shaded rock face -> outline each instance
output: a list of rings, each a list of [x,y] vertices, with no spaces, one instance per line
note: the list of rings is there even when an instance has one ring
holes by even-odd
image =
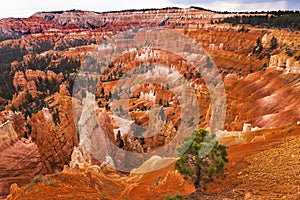
[[[56,166],[58,167],[62,167],[59,163],[63,161],[62,159],[64,156],[59,145],[59,143],[56,138],[54,134],[54,124],[52,120],[52,116],[49,111],[48,109],[43,109],[43,110],[35,115],[33,115],[31,120],[32,128],[32,134],[31,134],[34,142],[38,144],[39,148],[39,152],[40,151],[43,158],[42,160],[46,167],[48,172],[53,172],[52,168]]]
[[[42,160],[48,172],[50,173],[55,171],[55,169],[61,169],[70,162],[72,152],[74,146],[78,144],[78,139],[72,115],[71,106],[71,98],[62,97],[58,96],[59,105],[55,108],[51,107],[60,115],[54,120],[52,116],[49,109],[44,109],[36,114],[33,115],[30,123],[32,127],[32,132],[31,136],[34,142],[38,145],[39,151],[42,157]]]
[[[1,150],[0,159],[0,199],[5,198],[8,193],[11,184],[17,182],[22,185],[26,183],[26,181],[42,171],[43,168],[37,146],[30,140],[27,140],[23,138],[20,141],[17,133],[14,129],[13,122],[7,121],[0,125],[0,152]],[[11,118],[18,122],[16,113],[10,113]],[[19,126],[22,127],[22,125]]]
[[[100,112],[98,115],[98,120],[99,124],[107,138],[109,139],[110,143],[114,144],[115,138],[113,130],[113,126],[111,120],[109,116],[106,112]]]
[[[24,184],[30,179],[36,175],[36,174],[43,173],[43,168],[44,170],[43,164],[41,161],[41,156],[39,153],[37,145],[29,140],[17,140],[13,145],[9,146],[1,151],[0,158],[0,199],[5,198],[9,191],[11,184],[16,182],[20,185]]]
[[[1,152],[0,159],[0,199],[5,198],[9,191],[10,186],[12,183],[16,183],[21,186],[38,174],[53,173],[55,169],[61,169],[70,162],[73,149],[78,143],[78,139],[72,115],[71,101],[71,97],[62,96],[57,94],[53,97],[53,101],[49,106],[50,110],[45,108],[41,111],[33,115],[31,119],[27,120],[32,127],[31,137],[28,139],[22,138],[24,133],[25,121],[21,113],[16,113],[10,112],[5,116],[6,122],[0,125],[0,148]],[[57,112],[58,114],[55,122],[52,112]]]

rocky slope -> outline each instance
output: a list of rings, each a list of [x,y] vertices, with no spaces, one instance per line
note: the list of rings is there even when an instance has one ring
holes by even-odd
[[[298,181],[295,177],[299,176],[299,171],[296,170],[299,164],[299,152],[297,151],[299,147],[299,126],[293,126],[280,129],[275,129],[263,130],[259,132],[248,133],[244,133],[245,140],[244,144],[232,145],[225,141],[221,143],[229,146],[228,150],[230,161],[228,165],[227,178],[219,183],[215,183],[210,186],[208,191],[204,194],[193,193],[189,195],[194,190],[192,185],[182,179],[182,178],[174,168],[173,164],[160,170],[142,173],[155,165],[158,166],[166,162],[173,163],[173,160],[163,159],[158,157],[150,159],[139,168],[133,171],[129,176],[116,174],[114,170],[107,170],[104,166],[91,165],[90,157],[86,156],[84,149],[76,149],[72,156],[71,168],[67,167],[61,172],[51,175],[35,178],[27,185],[20,188],[15,184],[11,186],[11,193],[7,199],[31,199],[43,197],[45,199],[51,199],[55,198],[62,199],[78,198],[93,199],[101,198],[110,199],[164,199],[168,195],[181,194],[185,195],[185,199],[264,199],[268,198],[277,199],[297,199],[299,196],[299,186]],[[263,136],[258,139],[257,135]]]
[[[36,114],[35,113],[28,122],[31,132],[29,139],[24,139],[25,124],[18,124],[18,121],[13,122],[7,121],[3,124],[0,125],[1,141],[0,174],[0,198],[4,198],[8,193],[11,184],[16,182],[21,185],[25,184],[33,177],[38,174],[52,173],[56,170],[62,169],[64,165],[70,162],[73,149],[74,146],[78,144],[78,138],[72,116],[71,100],[70,97],[61,96],[58,94],[52,98],[53,101],[50,108],[54,112],[59,112],[59,123],[55,124],[52,115],[48,109],[44,109]],[[23,129],[22,133],[19,137],[12,124],[13,123]]]

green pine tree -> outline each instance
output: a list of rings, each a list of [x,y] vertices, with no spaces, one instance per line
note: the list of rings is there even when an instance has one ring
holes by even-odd
[[[258,53],[262,52],[263,46],[260,38],[258,38],[256,42],[256,45],[253,50],[253,53]]]
[[[270,47],[272,50],[277,48],[278,44],[278,42],[277,38],[273,36],[271,40],[270,41],[271,45],[270,43]]]
[[[215,134],[209,134],[205,129],[201,129],[198,131],[193,131],[192,135],[185,137],[183,143],[177,147],[177,151],[181,154],[180,158],[176,161],[175,165],[175,169],[187,180],[191,180],[193,183],[196,190],[201,191],[205,191],[207,184],[214,181],[214,178],[225,178],[224,170],[226,170],[225,163],[228,162],[227,155],[227,151],[225,146],[219,145],[215,138]],[[206,153],[205,150],[211,150]]]

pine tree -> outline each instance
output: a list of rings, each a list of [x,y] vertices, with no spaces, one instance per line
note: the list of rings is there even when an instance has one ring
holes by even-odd
[[[121,133],[119,129],[118,132],[116,136],[116,142],[120,142],[121,138]]]
[[[159,105],[163,105],[163,101],[160,97],[159,101]]]
[[[104,92],[104,87],[101,88],[101,93],[102,97],[104,97],[105,91]]]
[[[206,58],[206,63],[205,67],[208,68],[212,68],[213,64],[211,61],[211,58],[209,57]]]
[[[278,42],[277,38],[273,36],[270,42],[270,44],[271,42],[270,47],[272,50],[277,48],[278,44]]]
[[[260,53],[262,51],[263,47],[262,43],[260,38],[258,38],[256,42],[256,45],[253,50],[253,53]]]
[[[116,137],[116,142],[120,143],[119,144],[119,148],[123,148],[124,146],[124,142],[122,138],[121,137],[121,133],[119,129]]]
[[[196,190],[201,191],[205,191],[207,184],[214,181],[214,178],[225,178],[224,171],[226,170],[225,163],[228,162],[227,155],[227,151],[225,146],[219,145],[215,138],[215,134],[209,134],[205,129],[201,129],[198,131],[193,131],[192,135],[185,137],[183,143],[177,147],[177,151],[180,153],[180,157],[175,164],[175,169],[187,180],[191,180],[193,183]],[[210,151],[206,153],[205,149]],[[204,148],[204,154],[202,151]]]
[[[123,149],[124,147],[124,141],[121,139],[119,143],[119,148]]]
[[[162,121],[165,122],[166,121],[166,117],[163,107],[161,107],[159,114]]]

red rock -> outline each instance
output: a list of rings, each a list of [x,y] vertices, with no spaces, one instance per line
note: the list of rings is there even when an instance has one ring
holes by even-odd
[[[44,168],[41,159],[41,155],[39,154],[37,145],[31,142],[27,143],[23,142],[19,140],[17,142],[1,151],[0,158],[0,199],[5,197],[9,193],[10,185],[11,184],[16,182],[21,185],[25,184],[26,182],[37,174],[42,173]]]
[[[74,123],[72,114],[71,99],[72,98],[68,97],[57,95],[53,99],[58,100],[51,104],[54,113],[58,111],[59,115],[59,122],[55,124],[51,113],[48,109],[44,109],[36,114],[33,115],[30,123],[32,127],[32,132],[31,136],[33,140],[38,146],[43,162],[46,167],[48,172],[54,172],[55,169],[62,169],[64,165],[68,164],[70,161],[72,152],[74,146],[78,144],[78,138]]]

